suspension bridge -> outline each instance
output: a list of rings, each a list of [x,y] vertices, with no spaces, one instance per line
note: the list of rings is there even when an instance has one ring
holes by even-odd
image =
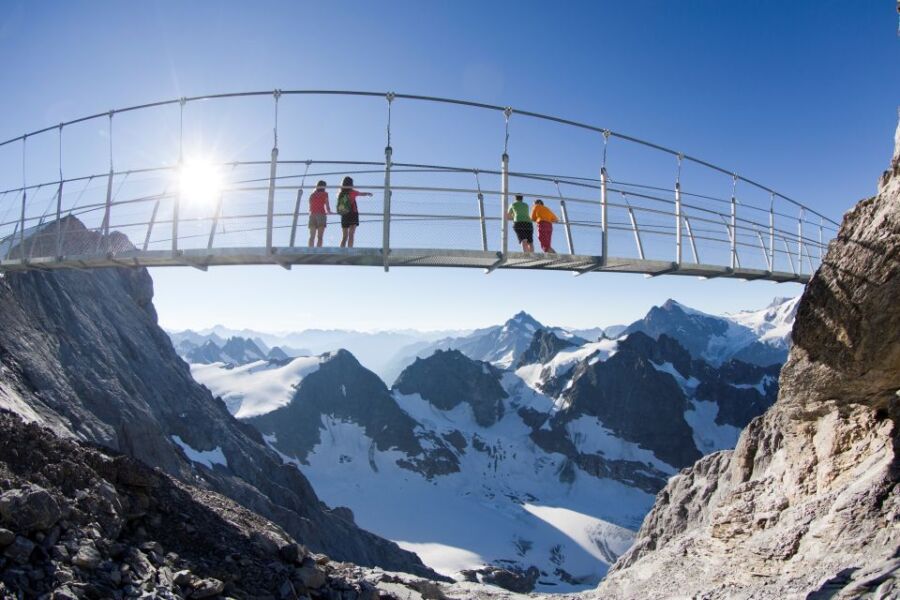
[[[699,158],[605,128],[539,113],[469,101],[396,93],[314,90],[272,90],[177,98],[88,115],[0,142],[0,149],[22,166],[0,171],[0,271],[185,266],[201,269],[225,265],[354,265],[383,267],[463,267],[483,269],[545,269],[576,273],[620,272],[805,283],[817,267],[839,224],[816,210],[762,184]],[[285,103],[316,98],[327,108],[349,99],[370,125],[375,111],[384,111],[380,126],[385,144],[351,148],[370,160],[338,160],[288,155],[284,141],[303,133],[284,124]],[[232,158],[194,163],[184,147],[217,120],[202,116],[222,103],[250,102],[269,113],[271,122],[253,135],[270,139],[263,153],[246,157],[245,148],[219,148],[216,155]],[[319,178],[328,181],[333,208],[341,176],[355,178],[356,188],[374,195],[359,200],[361,221],[355,248],[339,248],[339,215],[330,215],[323,247],[307,245],[308,198]],[[408,110],[403,128],[420,153],[436,123],[453,129],[464,113],[476,116],[477,128],[470,136],[493,163],[479,157],[478,164],[397,161],[397,118]],[[514,168],[518,151],[536,164],[533,148],[516,147],[516,131],[530,123],[589,138],[596,154],[577,153],[581,174],[553,173],[554,169]],[[520,252],[507,210],[518,193],[530,204],[539,198],[559,216],[554,228],[555,253]],[[352,118],[352,113],[323,113],[322,120]],[[86,150],[96,142],[98,130],[104,142],[103,152]],[[172,121],[172,134],[162,141],[154,138]],[[559,162],[568,163],[565,149],[554,148]],[[122,153],[131,155],[128,166],[120,166]]]

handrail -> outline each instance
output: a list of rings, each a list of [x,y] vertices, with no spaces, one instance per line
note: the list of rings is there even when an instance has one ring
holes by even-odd
[[[513,114],[556,123],[586,130],[638,144],[705,167],[726,175],[769,193],[837,226],[839,223],[811,208],[769,187],[729,170],[688,154],[645,140],[609,129],[581,122],[536,112],[472,101],[432,96],[386,92],[339,90],[266,90],[264,91],[237,92],[201,95],[159,101],[110,110],[67,121],[30,132],[0,142],[0,147],[20,141],[25,141],[30,137],[98,118],[110,118],[116,114],[126,113],[144,109],[175,105],[179,105],[206,100],[260,96],[315,95],[335,95],[380,98],[405,99],[456,105],[502,112],[508,115]]]

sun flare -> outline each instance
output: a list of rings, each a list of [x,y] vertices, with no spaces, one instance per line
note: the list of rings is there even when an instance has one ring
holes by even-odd
[[[182,197],[185,201],[196,204],[210,204],[219,196],[223,186],[222,176],[218,168],[207,161],[194,160],[186,162],[181,168],[179,180],[179,189]]]

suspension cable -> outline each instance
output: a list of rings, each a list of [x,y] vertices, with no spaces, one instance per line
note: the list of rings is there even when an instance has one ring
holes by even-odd
[[[108,123],[109,158],[110,172],[114,172],[113,151],[113,120],[114,110],[109,110]]]
[[[281,89],[275,89],[273,93],[274,101],[274,112],[273,147],[276,148],[278,147],[278,130],[279,108],[279,101],[282,94]]]
[[[602,157],[601,172],[606,172],[607,157],[608,141],[611,134],[611,130],[606,129],[602,132],[603,138],[603,148]]]
[[[184,96],[179,99],[179,165],[183,164],[183,120],[184,108],[187,100]]]
[[[507,107],[504,109],[505,127],[504,152],[504,155],[508,154],[509,128],[510,118],[513,112],[512,107]]]
[[[394,92],[388,92],[386,95],[386,99],[388,104],[387,109],[387,125],[386,130],[387,138],[387,142],[386,146],[391,148],[391,134],[392,112],[392,103],[396,96]]]
[[[63,159],[62,148],[62,143],[63,123],[60,123],[58,129],[58,156],[59,178],[61,184],[63,180],[63,168],[62,163]]]

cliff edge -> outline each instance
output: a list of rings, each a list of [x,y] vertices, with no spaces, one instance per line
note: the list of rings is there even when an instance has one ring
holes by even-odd
[[[600,598],[675,597],[732,598],[884,598],[900,596],[900,504],[898,447],[900,416],[900,130],[898,126],[897,145],[890,169],[881,177],[877,196],[862,201],[849,211],[821,266],[807,287],[799,305],[789,360],[781,372],[779,397],[773,408],[747,426],[734,450],[709,455],[671,479],[644,522],[634,546],[619,559],[595,594]]]

